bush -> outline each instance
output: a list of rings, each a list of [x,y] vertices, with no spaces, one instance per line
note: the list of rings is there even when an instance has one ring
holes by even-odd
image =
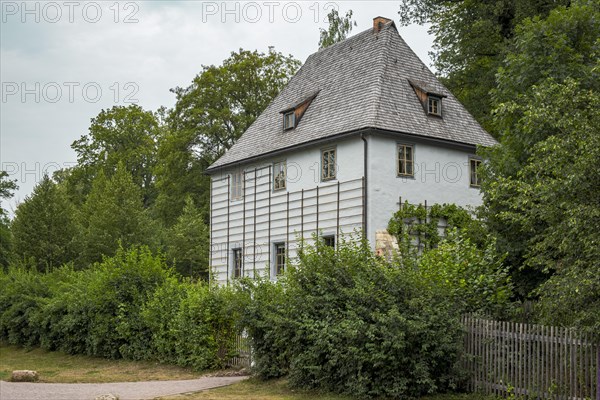
[[[502,258],[497,255],[495,248],[495,244],[492,240],[482,251],[468,238],[466,234],[455,229],[447,231],[447,236],[436,248],[424,253],[419,260],[418,266],[419,280],[424,283],[431,286],[438,286],[438,290],[444,291],[457,309],[462,313],[479,313],[501,319],[509,317],[513,309],[511,304],[512,286],[508,268],[502,264]]]
[[[146,247],[119,250],[116,255],[83,271],[74,271],[71,266],[64,266],[46,274],[23,268],[11,268],[6,272],[0,271],[0,338],[16,345],[33,346],[39,345],[49,350],[61,350],[72,354],[79,353],[110,358],[145,359],[173,363],[198,369],[223,367],[233,352],[233,345],[238,326],[239,315],[238,296],[233,290],[189,281],[180,282],[161,257],[152,255]]]
[[[266,281],[243,287],[250,290],[254,302],[249,306],[246,322],[253,341],[258,375],[266,378],[288,374],[290,384],[297,387],[312,388],[362,397],[414,397],[454,387],[460,377],[457,363],[461,347],[462,331],[458,314],[448,299],[422,285],[414,269],[395,267],[376,258],[367,243],[359,244],[343,243],[335,250],[322,244],[307,248],[300,255],[298,265],[290,267],[286,276],[277,283]]]

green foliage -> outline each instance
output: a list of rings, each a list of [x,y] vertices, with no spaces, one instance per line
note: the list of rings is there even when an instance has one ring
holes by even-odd
[[[393,267],[375,257],[366,243],[359,244],[343,243],[335,250],[327,246],[305,247],[297,266],[289,268],[286,276],[278,284],[267,281],[245,286],[252,298],[246,322],[255,349],[257,373],[264,378],[289,374],[290,385],[305,388],[313,388],[361,397],[415,397],[456,386],[459,374],[456,367],[462,334],[457,311],[449,299],[419,284],[414,269]]]
[[[502,264],[502,259],[497,256],[495,243],[491,242],[483,249],[478,248],[467,236],[456,229],[452,229],[438,247],[427,252],[420,257],[417,272],[420,276],[420,281],[430,285],[439,286],[438,290],[444,291],[455,305],[464,313],[479,313],[501,319],[505,319],[511,316],[511,306],[512,286],[507,267]]]
[[[34,189],[32,194],[25,199],[18,207],[15,213],[15,217],[11,227],[13,238],[15,258],[41,271],[46,271],[73,260],[76,251],[74,241],[77,233],[77,229],[73,214],[74,210],[62,188],[53,182],[48,176],[44,176]]]
[[[231,146],[260,114],[295,73],[300,64],[298,60],[274,51],[264,54],[257,51],[247,51],[240,49],[239,52],[232,52],[230,57],[220,66],[204,66],[201,72],[194,79],[191,85],[186,88],[178,87],[172,90],[176,94],[177,102],[169,117],[170,128],[194,140],[191,149],[199,152],[196,154],[209,161],[213,160]],[[194,132],[194,136],[188,136],[189,132]]]
[[[497,0],[484,2],[476,0],[402,0],[399,13],[401,22],[405,24],[414,23],[431,23],[430,32],[435,35],[433,56],[436,69],[444,78],[444,82],[448,87],[485,128],[490,128],[493,105],[489,93],[496,86],[495,75],[504,58],[506,47],[515,34],[515,30],[519,23],[529,17],[539,16],[544,17],[554,8],[560,5],[568,5],[572,2],[568,0]]]
[[[494,127],[499,134],[502,146],[493,153],[491,159],[493,170],[498,174],[513,176],[527,163],[535,144],[551,136],[564,134],[556,120],[559,111],[574,115],[581,105],[564,103],[559,104],[551,99],[541,97],[544,92],[540,89],[563,83],[567,80],[575,81],[582,91],[591,90],[596,92],[600,91],[600,69],[598,68],[600,56],[600,5],[592,2],[576,2],[568,8],[559,7],[551,12],[546,19],[535,18],[526,20],[517,28],[515,37],[497,76],[498,87],[494,92],[494,102],[495,108]],[[550,117],[550,113],[555,116],[545,121],[542,116]],[[552,101],[545,104],[540,101]]]
[[[141,190],[134,183],[131,176],[123,164],[119,163],[113,177],[107,178],[101,170],[93,183],[92,190],[83,206],[78,219],[81,227],[80,246],[81,250],[79,264],[86,265],[102,260],[103,256],[113,256],[120,245],[127,248],[132,245],[143,244],[152,244],[154,240],[155,227],[142,203]]]
[[[92,268],[81,271],[65,266],[44,274],[35,271],[12,267],[7,271],[0,271],[0,339],[16,345],[39,346],[51,350],[59,350],[72,354],[86,354],[100,357],[155,360],[201,369],[223,367],[233,354],[234,337],[238,332],[241,306],[238,299],[244,299],[229,288],[223,288],[189,281],[179,282],[162,257],[153,256],[147,247],[127,250],[120,248],[114,257],[106,258]]]
[[[41,275],[34,270],[29,270],[22,267],[9,267],[7,271],[0,270],[0,338],[11,344],[17,344],[29,347],[39,344],[40,338],[39,328],[32,321],[38,312],[42,299],[48,296],[48,289]]]
[[[183,275],[208,280],[209,230],[208,226],[204,222],[203,213],[194,204],[191,197],[187,197],[182,215],[178,218],[177,223],[168,231],[168,235],[166,239],[167,247],[167,256],[170,261],[173,261],[178,272]]]
[[[10,230],[10,223],[7,211],[0,205],[0,269],[8,267],[12,250],[12,234]],[[9,199],[13,196],[12,192],[18,188],[16,181],[8,179],[8,173],[5,171],[0,171],[0,203],[5,200]]]
[[[331,12],[327,14],[329,26],[328,29],[320,29],[319,50],[330,46],[347,38],[348,34],[352,31],[353,26],[357,25],[355,21],[352,21],[352,17],[353,13],[352,10],[347,11],[345,17],[340,17],[338,11],[332,7]]]
[[[86,195],[91,189],[91,183],[101,170],[109,179],[117,170],[118,165],[122,164],[132,177],[133,182],[142,192],[145,207],[151,204],[155,197],[154,180],[153,170],[156,163],[156,145],[159,128],[159,123],[156,116],[152,112],[143,110],[139,105],[116,106],[108,110],[102,110],[96,117],[92,119],[88,134],[73,142],[72,147],[77,154],[78,165],[71,175],[71,179],[87,187]]]
[[[446,231],[452,228],[457,228],[467,234],[471,241],[479,245],[484,245],[486,235],[483,224],[472,216],[469,211],[454,204],[435,204],[427,208],[420,204],[416,205],[405,202],[400,209],[393,215],[388,224],[388,232],[396,237],[398,241],[402,246],[404,251],[410,251],[416,239],[419,249],[429,249],[437,247]]]

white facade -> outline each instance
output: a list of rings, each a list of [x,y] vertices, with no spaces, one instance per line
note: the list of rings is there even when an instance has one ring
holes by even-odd
[[[295,257],[299,245],[298,238],[302,237],[309,242],[314,234],[338,238],[362,231],[366,224],[368,238],[374,247],[376,230],[386,229],[388,221],[399,206],[400,199],[413,203],[453,203],[463,206],[477,206],[482,202],[479,190],[470,186],[469,160],[475,151],[473,147],[437,143],[423,138],[372,134],[364,135],[367,147],[359,134],[347,138],[311,145],[268,158],[263,158],[260,162],[221,169],[212,175],[211,196],[211,270],[217,282],[225,285],[235,276],[234,249],[242,249],[243,266],[242,275],[251,277],[261,275],[276,278],[276,245],[284,242],[289,257]],[[398,144],[410,145],[414,151],[414,177],[398,177]],[[321,179],[321,162],[322,150],[336,149],[336,179],[325,181]],[[285,162],[287,166],[286,189],[274,190],[273,163]],[[232,175],[243,171],[242,199],[233,200],[231,191]]]

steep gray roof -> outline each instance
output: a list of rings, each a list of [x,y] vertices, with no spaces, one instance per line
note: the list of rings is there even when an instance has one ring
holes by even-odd
[[[229,150],[211,166],[209,170],[284,149],[290,149],[305,143],[364,128],[376,128],[466,144],[490,146],[496,144],[495,140],[491,137],[421,61],[400,36],[394,24],[390,22],[378,34],[369,29],[311,55],[283,90]],[[443,118],[428,116],[411,85],[410,81],[417,82],[425,89],[446,96],[443,100]],[[319,91],[306,111],[297,127],[293,130],[283,131],[281,112]]]

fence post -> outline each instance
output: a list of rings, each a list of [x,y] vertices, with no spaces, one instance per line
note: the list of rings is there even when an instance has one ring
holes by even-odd
[[[596,400],[600,400],[600,345],[597,345],[596,348]]]

